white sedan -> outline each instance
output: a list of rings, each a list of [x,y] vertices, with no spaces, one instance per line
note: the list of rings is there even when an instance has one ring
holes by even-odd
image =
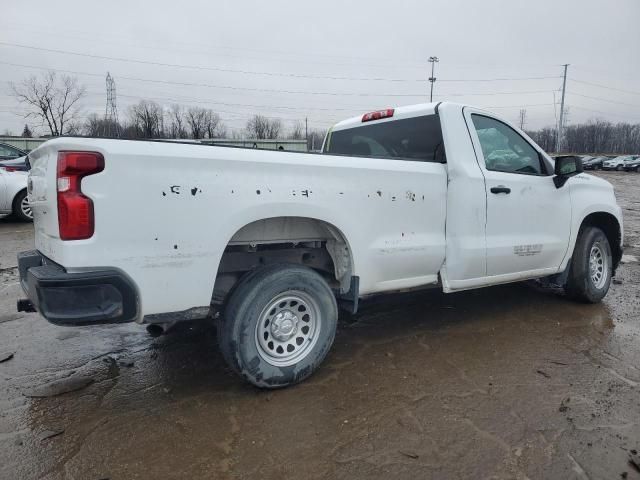
[[[17,219],[23,221],[33,221],[33,216],[27,193],[27,187],[28,171],[9,171],[12,169],[7,169],[0,166],[0,216],[11,214]]]

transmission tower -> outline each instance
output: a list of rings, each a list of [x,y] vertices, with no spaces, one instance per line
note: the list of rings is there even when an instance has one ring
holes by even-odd
[[[520,109],[519,116],[519,126],[521,130],[524,130],[526,123],[527,110],[525,109]]]
[[[103,133],[105,137],[120,137],[120,128],[118,120],[118,116],[116,98],[116,86],[113,77],[107,72],[106,81],[106,103],[104,123],[104,131]]]

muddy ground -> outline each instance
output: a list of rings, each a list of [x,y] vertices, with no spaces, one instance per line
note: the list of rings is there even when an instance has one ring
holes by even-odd
[[[298,387],[277,391],[259,391],[232,375],[217,352],[214,330],[207,323],[184,325],[171,334],[153,339],[138,325],[75,328],[53,327],[36,314],[16,314],[14,301],[20,296],[14,252],[32,247],[32,226],[0,220],[0,360],[14,355],[0,364],[0,479],[110,479],[327,478],[350,479],[428,478],[619,478],[640,479],[629,459],[640,446],[640,264],[627,256],[605,301],[599,305],[577,305],[555,294],[519,284],[450,295],[432,292],[394,298],[390,303],[365,307],[355,324],[341,325],[331,354],[317,373]],[[640,174],[609,173],[600,174],[614,183],[625,216],[626,254],[640,256]]]

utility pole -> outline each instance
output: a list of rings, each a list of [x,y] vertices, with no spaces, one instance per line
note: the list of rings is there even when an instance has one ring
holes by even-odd
[[[433,100],[433,92],[434,84],[436,80],[436,78],[434,75],[434,71],[435,63],[439,62],[439,61],[438,57],[434,56],[430,56],[428,61],[431,63],[431,77],[428,79],[431,84],[430,91],[430,102],[434,101]]]
[[[306,147],[307,151],[309,150],[309,146],[308,127],[308,119],[309,118],[305,117],[305,133]]]
[[[556,149],[556,153],[560,153],[562,146],[562,139],[564,123],[564,108],[566,87],[567,71],[569,64],[563,64],[564,69],[563,82],[561,100],[560,115],[558,125],[557,134]]]

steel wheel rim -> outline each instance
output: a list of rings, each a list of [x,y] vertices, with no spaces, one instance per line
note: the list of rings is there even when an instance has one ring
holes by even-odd
[[[33,218],[33,213],[28,198],[28,196],[25,196],[20,203],[20,208],[22,213],[27,217],[31,219]]]
[[[591,248],[589,259],[589,269],[592,282],[595,288],[602,289],[607,281],[608,273],[608,259],[599,243],[595,243]]]
[[[274,297],[262,311],[258,319],[255,332],[255,342],[259,355],[267,362],[275,366],[289,366],[297,363],[308,355],[317,342],[321,327],[320,310],[316,301],[307,293],[295,290],[291,290]]]

